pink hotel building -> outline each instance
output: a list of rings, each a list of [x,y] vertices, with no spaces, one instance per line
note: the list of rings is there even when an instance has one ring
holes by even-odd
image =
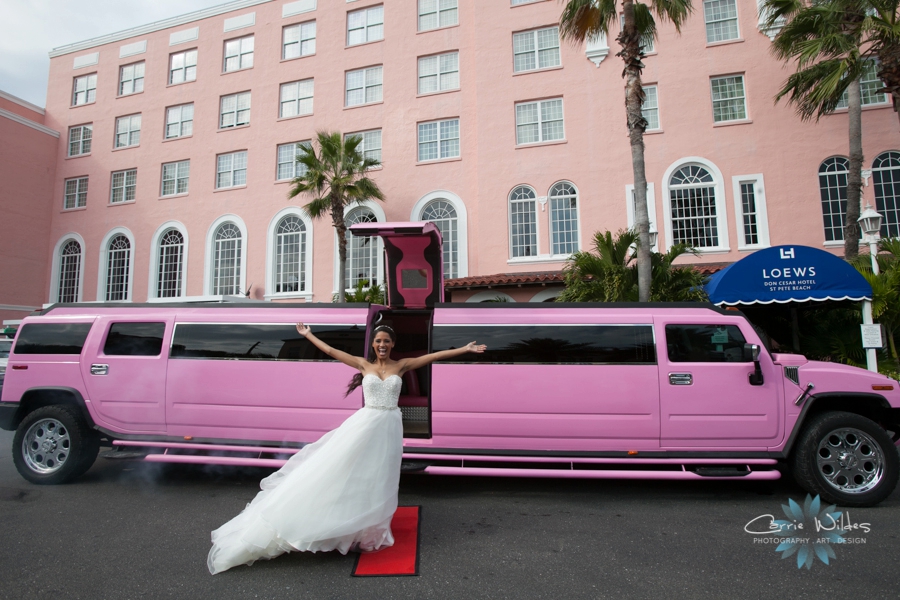
[[[454,301],[504,297],[518,302],[547,300],[560,292],[559,273],[571,251],[590,248],[594,231],[628,228],[633,222],[631,159],[625,125],[621,60],[603,38],[578,47],[559,41],[557,23],[562,6],[553,0],[240,0],[52,50],[46,110],[3,94],[0,103],[7,224],[0,239],[5,298],[0,297],[0,316],[19,319],[28,307],[56,301],[159,301],[242,293],[265,300],[330,301],[337,285],[336,237],[328,219],[310,220],[301,209],[307,198],[287,199],[297,142],[311,140],[320,129],[362,135],[364,150],[384,163],[371,173],[388,199],[347,210],[347,222],[434,220],[443,231],[447,290]],[[645,115],[650,125],[645,139],[649,206],[660,250],[680,240],[700,248],[699,265],[726,264],[767,245],[795,243],[841,251],[848,151],[846,111],[839,110],[815,123],[802,123],[788,106],[772,100],[789,71],[770,56],[771,31],[762,30],[754,0],[695,0],[695,12],[679,36],[667,25],[647,47]],[[900,234],[900,142],[897,119],[873,71],[863,82],[865,173],[864,198],[885,216],[885,236]],[[351,240],[350,281],[383,277],[377,241]]]

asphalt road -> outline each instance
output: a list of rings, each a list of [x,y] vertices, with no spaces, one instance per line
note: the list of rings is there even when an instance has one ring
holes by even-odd
[[[849,510],[850,521],[869,524],[870,532],[853,534],[866,543],[837,546],[829,566],[817,561],[810,570],[797,568],[794,558],[783,560],[772,545],[756,543],[743,527],[761,513],[783,518],[780,506],[791,498],[801,501],[806,495],[788,479],[772,483],[735,482],[575,481],[523,479],[448,478],[403,475],[400,492],[401,505],[422,505],[420,576],[414,577],[353,578],[353,555],[296,553],[210,577],[205,564],[210,531],[238,513],[254,496],[259,479],[270,471],[168,466],[100,459],[84,477],[71,485],[33,486],[19,477],[9,456],[13,433],[0,432],[0,599],[236,598],[554,598],[804,598],[849,597],[872,599],[900,597],[900,490],[876,508]]]

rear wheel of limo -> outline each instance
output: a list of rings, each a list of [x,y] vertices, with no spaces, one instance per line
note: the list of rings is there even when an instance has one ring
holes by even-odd
[[[57,484],[72,480],[83,474],[91,467],[99,452],[99,438],[75,409],[65,406],[53,405],[39,408],[29,413],[17,427],[13,443],[13,457],[16,468],[25,479],[36,484]]]
[[[803,430],[792,459],[792,468],[795,478],[803,488],[829,502],[848,507],[863,507],[877,504],[889,496],[896,487],[900,470],[900,458],[896,447],[885,430],[871,420],[856,414],[844,412],[828,412],[813,417]]]

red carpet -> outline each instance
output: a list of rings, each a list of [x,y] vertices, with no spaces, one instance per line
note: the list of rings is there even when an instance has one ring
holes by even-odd
[[[354,576],[407,576],[418,575],[418,554],[419,524],[420,506],[401,506],[396,510],[391,523],[391,528],[395,541],[393,546],[377,552],[360,554],[353,573]]]

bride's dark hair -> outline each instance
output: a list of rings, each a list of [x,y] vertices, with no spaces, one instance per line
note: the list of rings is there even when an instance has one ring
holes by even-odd
[[[354,375],[349,382],[345,394],[345,398],[354,390],[362,384],[363,376],[361,372]],[[376,334],[383,331],[388,334],[394,344],[396,344],[396,334],[392,328],[386,325],[378,325],[373,331],[372,341]],[[373,363],[375,362],[375,352],[369,352],[368,362]]]

